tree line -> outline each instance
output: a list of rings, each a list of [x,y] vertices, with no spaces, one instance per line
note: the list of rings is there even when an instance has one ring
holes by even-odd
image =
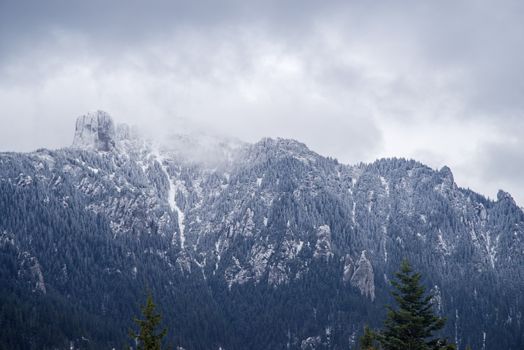
[[[434,303],[432,294],[426,292],[426,288],[421,284],[421,274],[414,271],[408,260],[403,260],[399,271],[395,274],[396,280],[391,281],[393,288],[391,292],[397,306],[387,306],[388,311],[382,329],[374,330],[365,325],[364,332],[359,342],[359,349],[364,350],[457,350],[456,345],[444,338],[434,335],[444,327],[446,319],[438,316],[433,312]],[[134,321],[139,329],[130,331],[130,335],[137,350],[161,350],[164,337],[168,334],[166,328],[159,329],[161,321],[161,315],[157,310],[150,293],[142,310],[142,318],[135,318]],[[129,349],[134,349],[133,344]],[[468,345],[467,349],[471,349]]]

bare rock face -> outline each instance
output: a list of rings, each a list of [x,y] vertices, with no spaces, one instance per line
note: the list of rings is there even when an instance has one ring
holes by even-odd
[[[321,337],[319,336],[315,336],[317,337],[309,337],[301,342],[301,350],[316,349],[321,345]]]
[[[101,151],[111,151],[115,146],[115,138],[116,136],[114,123],[111,117],[108,113],[101,111],[97,111],[78,117],[76,124],[75,135],[72,147],[77,148]]]
[[[331,230],[329,225],[323,225],[317,228],[317,241],[315,247],[314,258],[323,258],[327,260],[333,256],[331,240]]]
[[[354,263],[350,255],[348,253],[345,258],[344,262],[343,279],[344,283],[350,281],[353,273],[354,267]]]
[[[439,315],[441,315],[443,310],[442,303],[442,294],[438,285],[435,285],[432,289],[431,287],[430,293],[432,297],[431,301]]]
[[[497,201],[500,202],[506,201],[512,204],[512,205],[516,205],[516,204],[513,198],[509,193],[502,190],[499,190],[497,194]]]
[[[361,255],[358,266],[352,276],[350,282],[352,286],[356,287],[360,290],[361,294],[369,298],[373,301],[375,298],[375,294],[374,275],[373,268],[370,261],[366,258],[366,251],[364,250]]]
[[[38,291],[46,295],[46,286],[40,263],[37,258],[33,256],[28,252],[22,252],[20,255],[21,260],[20,269],[18,275],[25,278],[32,283],[33,287],[32,291],[34,292]]]

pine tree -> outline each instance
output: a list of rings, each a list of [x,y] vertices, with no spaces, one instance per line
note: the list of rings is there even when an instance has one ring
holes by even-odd
[[[364,333],[362,337],[360,339],[360,349],[363,350],[374,350],[378,349],[374,346],[376,336],[374,332],[366,325],[364,328]]]
[[[148,295],[145,305],[141,307],[142,314],[145,319],[134,318],[134,321],[137,325],[139,329],[138,334],[134,331],[130,331],[130,335],[138,344],[137,350],[161,350],[162,339],[166,336],[167,332],[165,328],[160,331],[156,331],[161,321],[161,314],[155,312],[156,305],[154,303],[151,294]]]
[[[384,330],[379,334],[378,339],[383,349],[388,350],[440,350],[455,349],[455,345],[447,344],[446,340],[433,337],[433,333],[443,328],[445,324],[445,319],[435,316],[432,309],[432,295],[426,295],[425,288],[420,284],[421,274],[414,272],[408,261],[404,260],[401,265],[400,271],[396,275],[397,281],[392,281],[395,291],[391,292],[398,306],[397,310],[389,306],[387,317],[384,323]]]

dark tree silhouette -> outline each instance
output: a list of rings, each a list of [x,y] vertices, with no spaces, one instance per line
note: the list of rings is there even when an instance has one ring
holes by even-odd
[[[162,339],[167,335],[167,329],[165,328],[159,331],[156,329],[160,324],[162,316],[155,311],[156,306],[153,301],[151,294],[149,294],[145,305],[141,307],[142,314],[144,319],[135,318],[134,321],[139,328],[138,333],[134,331],[130,331],[130,335],[137,343],[137,350],[160,350],[162,345]]]
[[[445,324],[446,319],[436,316],[433,312],[432,295],[426,294],[425,289],[420,282],[421,274],[414,272],[408,261],[404,260],[401,265],[400,271],[396,273],[397,281],[391,281],[395,289],[392,294],[398,306],[396,309],[388,306],[388,312],[382,332],[378,335],[378,339],[383,349],[388,350],[442,350],[455,349],[454,345],[448,344],[446,340],[433,336],[433,333],[443,328]]]

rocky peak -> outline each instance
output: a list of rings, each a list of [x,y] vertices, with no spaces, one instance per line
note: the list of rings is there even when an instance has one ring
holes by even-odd
[[[270,138],[264,138],[250,147],[250,160],[256,162],[265,161],[268,159],[279,160],[285,158],[294,158],[306,163],[316,161],[319,155],[312,151],[304,144],[293,139],[277,138],[276,139]]]
[[[500,202],[507,201],[513,204],[513,205],[517,205],[516,204],[513,198],[510,193],[506,192],[502,190],[499,190],[497,194],[497,201]]]
[[[108,113],[99,110],[99,111],[88,113],[77,118],[74,141],[72,146],[75,148],[87,149],[103,151],[109,151],[115,147],[115,126],[111,117]]]
[[[447,166],[443,166],[440,170],[439,172],[447,182],[452,183],[454,182],[454,178],[451,169]]]

